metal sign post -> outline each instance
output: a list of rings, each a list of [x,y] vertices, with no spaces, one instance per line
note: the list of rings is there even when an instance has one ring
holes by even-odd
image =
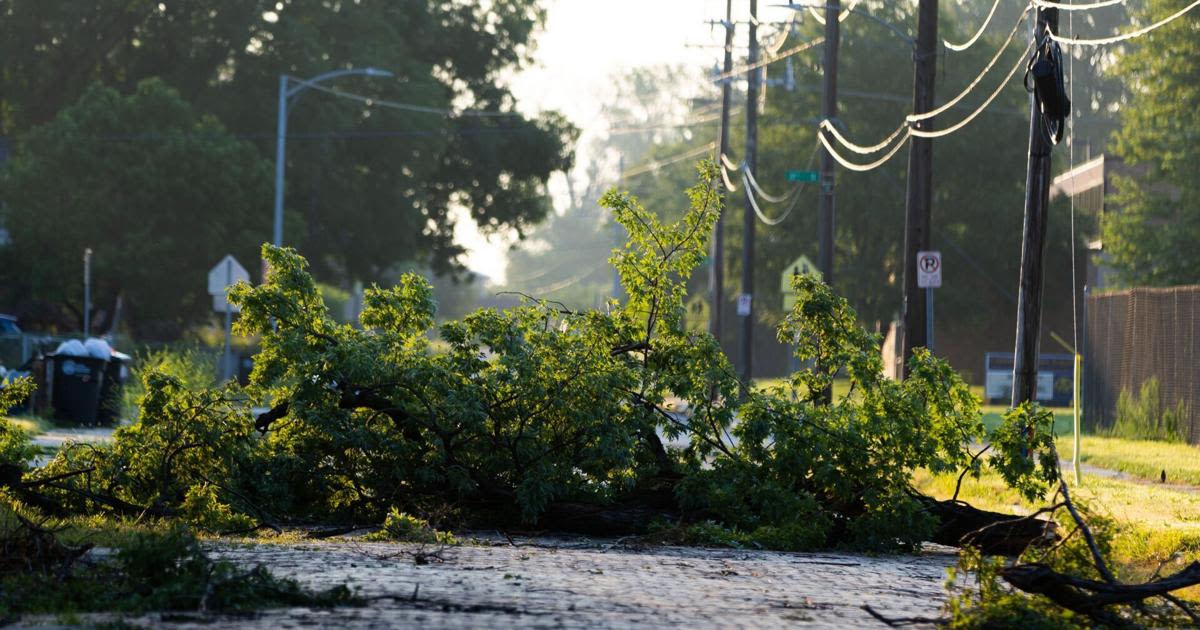
[[[926,338],[927,348],[931,353],[934,348],[934,310],[933,289],[942,287],[942,259],[939,251],[919,251],[917,255],[916,267],[917,271],[917,287],[925,289],[926,311]]]
[[[227,300],[227,291],[238,282],[250,282],[250,277],[248,272],[232,255],[228,255],[211,269],[208,275],[208,292],[212,295],[214,310],[225,313],[225,340],[220,371],[221,380],[228,380],[234,376],[233,361],[231,342],[232,313],[241,309],[235,305],[230,304]]]

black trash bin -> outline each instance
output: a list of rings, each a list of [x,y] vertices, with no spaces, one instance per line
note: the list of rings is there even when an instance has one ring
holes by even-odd
[[[99,410],[97,416],[97,422],[102,425],[110,426],[115,425],[120,418],[123,388],[129,377],[132,358],[128,355],[114,351],[104,370],[99,399]]]
[[[52,354],[46,356],[47,366],[47,377],[50,401],[56,419],[88,425],[95,424],[99,415],[101,394],[109,361],[92,357]]]

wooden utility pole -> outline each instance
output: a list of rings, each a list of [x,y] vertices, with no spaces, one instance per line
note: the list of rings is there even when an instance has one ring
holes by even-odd
[[[928,308],[926,297],[929,293],[917,286],[917,252],[930,250],[933,138],[910,137],[910,147],[907,182],[904,250],[903,257],[904,295],[902,313],[903,326],[902,355],[904,377],[909,375],[908,361],[915,347],[928,347],[931,341],[927,338]],[[914,114],[933,110],[936,69],[938,5],[937,0],[920,0],[918,10],[918,32],[914,57],[913,107]],[[918,130],[933,131],[935,119],[927,118],[913,124]]]
[[[735,28],[732,18],[732,0],[726,0],[725,39],[722,79],[722,108],[719,144],[717,162],[718,168],[723,168],[721,160],[729,151],[729,123],[731,103],[731,89],[734,78],[730,75],[732,68],[733,41]],[[712,266],[712,300],[710,322],[710,332],[720,345],[722,329],[722,314],[724,299],[724,241],[723,226],[725,213],[723,211],[717,218],[713,241]]]
[[[745,197],[743,230],[742,294],[739,298],[739,314],[742,318],[741,353],[742,381],[748,384],[752,376],[752,358],[753,332],[754,252],[756,219],[751,196],[753,192],[749,186],[743,186]],[[758,59],[757,24],[757,0],[750,0],[749,41],[749,69],[747,93],[745,167],[753,174],[756,170],[758,101],[760,86],[761,69],[756,67]]]
[[[1022,242],[1014,366],[1011,403],[1013,407],[1036,397],[1036,375],[1039,350],[1043,280],[1043,259],[1047,222],[1047,214],[1051,176],[1051,146],[1035,94],[1030,94],[1030,111],[1029,152]],[[1058,32],[1058,8],[1038,8],[1034,35],[1034,42],[1041,42],[1049,31]]]
[[[820,190],[818,216],[818,234],[819,240],[818,263],[824,282],[833,287],[834,282],[835,162],[830,152],[822,148],[821,157]],[[838,53],[840,37],[840,0],[827,0],[825,7],[825,32],[823,62],[823,88],[822,119],[835,122],[837,115],[837,83]]]

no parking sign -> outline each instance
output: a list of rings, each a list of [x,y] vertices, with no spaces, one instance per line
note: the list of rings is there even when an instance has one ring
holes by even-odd
[[[918,288],[940,288],[942,284],[942,265],[941,256],[939,251],[920,251],[917,255],[917,284]]]

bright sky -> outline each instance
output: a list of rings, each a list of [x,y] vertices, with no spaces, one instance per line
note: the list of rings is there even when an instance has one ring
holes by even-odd
[[[709,68],[720,61],[723,29],[708,25],[705,21],[724,19],[725,0],[545,0],[548,16],[544,31],[536,38],[536,64],[513,78],[512,85],[522,110],[530,113],[552,109],[562,112],[584,131],[580,144],[597,131],[597,118],[609,78],[641,65],[688,64]],[[455,238],[468,249],[467,266],[497,282],[503,282],[508,240],[483,238],[469,219],[459,221]],[[786,1],[761,0],[758,18],[762,20],[780,20],[791,16],[791,10],[773,7]],[[748,1],[734,0],[734,20],[748,17]],[[565,182],[559,177],[551,182],[551,193],[564,199]],[[739,33],[744,39],[746,30],[739,28]]]

